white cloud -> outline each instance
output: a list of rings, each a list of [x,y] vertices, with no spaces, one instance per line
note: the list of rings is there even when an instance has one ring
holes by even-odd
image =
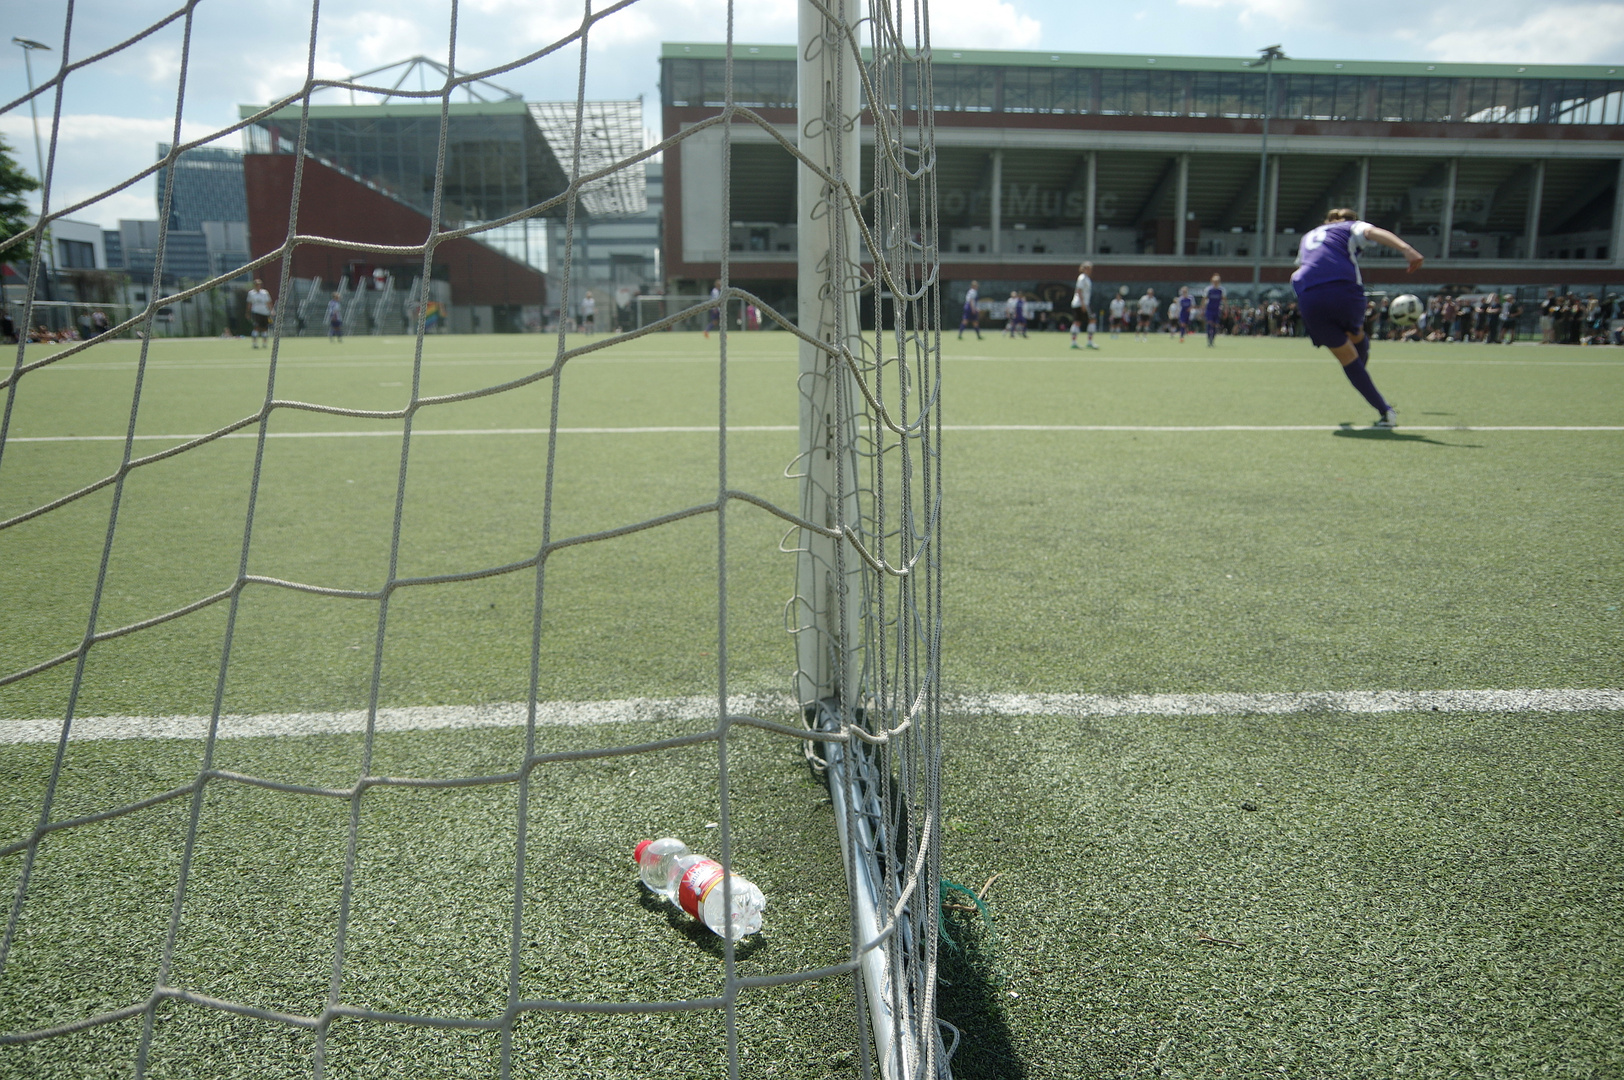
[[[722,0],[661,0],[654,2],[634,4],[593,24],[590,34],[593,45],[620,46],[676,41],[718,41],[726,38],[727,10]],[[467,7],[504,29],[503,43],[533,49],[564,38],[581,27],[583,7],[577,0],[471,0]],[[796,6],[793,0],[756,0],[734,6],[734,40],[738,42],[793,42],[796,36]],[[488,55],[491,64],[515,57]],[[465,31],[463,41],[472,37]]]
[[[1008,49],[1026,49],[1044,46],[1043,24],[1007,0],[998,0],[990,4],[983,0],[934,0],[931,5],[930,20],[933,45],[941,47]]]
[[[1464,25],[1435,35],[1423,46],[1434,59],[1449,62],[1555,63],[1608,63],[1624,59],[1624,5],[1613,3],[1546,4],[1531,10],[1518,6],[1518,13],[1526,12],[1518,23],[1508,19],[1448,18],[1447,22]]]
[[[156,144],[172,139],[174,121],[95,114],[65,114],[62,119],[55,160],[52,206],[59,209],[103,192],[155,162]],[[150,176],[71,215],[74,219],[95,222],[112,229],[121,218],[150,220],[156,218],[156,177]],[[14,149],[19,160],[31,175],[34,171],[33,137],[30,117],[13,113],[0,117],[0,134]],[[186,121],[182,126],[182,138],[188,140],[205,136],[213,129]],[[30,197],[30,206],[38,209],[38,192]],[[42,138],[48,139],[49,131],[42,118]]]
[[[1317,8],[1303,0],[1177,0],[1178,6],[1234,13],[1234,20],[1242,26],[1250,27],[1266,24],[1281,24],[1290,25],[1311,22],[1340,21],[1346,18],[1345,12],[1339,7],[1333,10],[1322,5]]]
[[[722,0],[661,0],[634,4],[594,24],[591,35],[595,65],[629,59],[646,67],[638,81],[654,82],[654,47],[669,41],[722,41],[726,35],[727,6]],[[1015,0],[932,0],[930,15],[932,41],[937,47],[1029,49],[1043,46],[1043,23],[1027,11],[1029,4]],[[582,7],[574,0],[472,0],[463,8],[502,27],[505,36],[481,39],[480,63],[491,66],[513,56],[497,54],[484,43],[492,40],[533,49],[568,36],[580,26]],[[743,44],[793,43],[797,37],[797,6],[794,0],[756,0],[734,4],[734,41]],[[573,64],[579,53],[569,48],[557,61]],[[642,57],[629,52],[638,45],[650,49]],[[618,57],[598,56],[598,49],[615,50]],[[463,41],[470,41],[473,36],[464,30]]]

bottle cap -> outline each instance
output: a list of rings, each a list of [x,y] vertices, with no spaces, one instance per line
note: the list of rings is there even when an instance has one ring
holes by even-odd
[[[641,859],[644,852],[655,841],[650,839],[646,839],[637,844],[634,853],[634,860],[641,864]]]

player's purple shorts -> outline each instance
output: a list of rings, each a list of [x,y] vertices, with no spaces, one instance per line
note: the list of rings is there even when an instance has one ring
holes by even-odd
[[[1299,314],[1314,346],[1334,348],[1346,344],[1351,333],[1363,331],[1366,301],[1362,285],[1353,281],[1331,281],[1307,288],[1298,294]]]

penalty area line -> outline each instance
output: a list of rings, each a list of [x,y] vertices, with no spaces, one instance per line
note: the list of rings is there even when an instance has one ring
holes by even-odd
[[[1054,716],[1066,718],[1178,717],[1315,714],[1374,715],[1407,712],[1526,713],[1624,711],[1624,689],[1469,689],[1114,695],[1067,693],[953,695],[942,703],[949,716]],[[716,699],[706,696],[537,703],[536,720],[540,726],[576,726],[663,721],[715,721]],[[473,706],[429,706],[379,709],[372,728],[379,732],[522,727],[528,719],[526,703],[499,703]],[[368,728],[365,710],[221,716],[217,738],[360,734]],[[100,716],[74,719],[69,734],[71,740],[202,739],[211,725],[209,716]],[[61,738],[61,719],[0,720],[0,744],[54,743]],[[795,714],[795,701],[785,694],[754,694],[729,698],[731,714]]]

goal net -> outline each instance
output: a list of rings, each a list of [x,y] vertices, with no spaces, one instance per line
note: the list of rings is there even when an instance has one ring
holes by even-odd
[[[327,23],[313,3],[300,85],[234,124],[182,138],[200,2],[93,49],[71,6],[37,86],[0,113],[41,118],[43,177],[35,225],[0,245],[3,263],[54,226],[160,177],[150,288],[101,305],[56,296],[50,259],[31,259],[7,297],[15,324],[78,331],[16,344],[0,376],[0,642],[0,761],[13,783],[0,807],[0,1051],[30,1075],[82,1075],[92,1065],[154,1075],[647,1075],[662,1056],[682,1075],[765,1075],[785,1038],[824,1040],[804,1055],[840,1072],[891,1079],[948,1077],[952,1043],[936,1013],[940,861],[940,303],[927,7],[801,0],[794,126],[734,100],[735,6],[728,0],[724,101],[712,116],[642,148],[603,138],[604,105],[588,100],[594,41],[657,0],[583,6],[579,24],[544,46],[474,72],[459,65],[457,6],[442,27],[449,54],[418,89],[317,73]],[[441,263],[530,248],[529,224],[551,219],[564,237],[545,274],[567,310],[589,282],[577,223],[636,203],[644,164],[716,128],[728,170],[734,130],[748,128],[795,158],[798,187],[796,306],[772,303],[735,278],[724,185],[716,291],[636,302],[625,332],[578,336],[569,311],[517,349],[454,349],[456,296]],[[362,183],[389,217],[403,199],[313,144],[321,93],[402,103],[434,140],[419,237],[379,242],[323,232],[319,183]],[[175,167],[186,151],[236,135],[287,166],[284,231],[207,279],[173,284]],[[82,85],[161,40],[178,56],[177,100],[165,159],[89,196],[63,196],[64,115]],[[482,212],[447,163],[457,96],[543,64],[570,68],[576,101],[523,105],[559,171],[557,187],[507,213]],[[631,945],[608,937],[638,917],[630,843],[689,822],[688,842],[768,889],[768,932],[740,942],[665,927]],[[692,363],[705,362],[706,424],[675,381],[669,420],[614,427],[611,364]],[[767,613],[783,652],[779,687],[730,681],[763,610],[750,576],[761,552],[794,593]],[[793,349],[778,424],[742,425],[734,416],[741,368]],[[784,793],[761,746],[827,784],[825,853],[780,851],[818,823],[815,808],[759,805]],[[703,498],[682,499],[688,460],[631,446],[649,433],[709,439]],[[741,850],[772,867],[837,867],[845,896],[800,897],[793,873],[767,883]],[[794,494],[768,487],[747,439],[789,428],[800,442],[777,461]],[[241,356],[257,276],[278,298],[263,351]],[[690,670],[698,662],[707,691],[625,693],[643,671]],[[295,276],[300,254],[338,250],[343,274]],[[831,951],[795,937],[830,916],[845,926]]]

